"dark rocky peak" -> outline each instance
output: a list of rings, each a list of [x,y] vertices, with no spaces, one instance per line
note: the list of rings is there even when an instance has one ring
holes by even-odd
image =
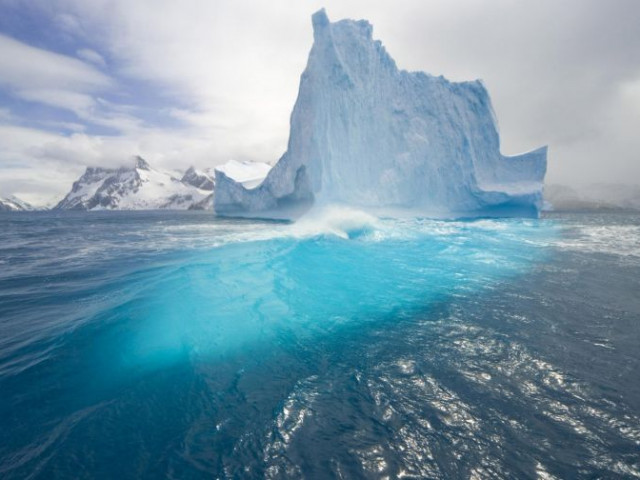
[[[135,163],[134,168],[139,169],[148,170],[152,169],[151,168],[147,161],[145,160],[140,156],[135,156]]]

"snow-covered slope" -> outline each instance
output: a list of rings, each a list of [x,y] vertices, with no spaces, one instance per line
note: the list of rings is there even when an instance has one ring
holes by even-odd
[[[199,170],[192,166],[186,171],[181,180],[184,183],[195,187],[204,190],[212,191],[214,188],[214,174],[207,171]]]
[[[97,210],[105,209],[124,210],[177,209],[188,209],[194,205],[199,204],[212,194],[212,187],[207,189],[195,186],[187,181],[180,180],[168,173],[151,168],[147,162],[140,157],[136,157],[134,166],[130,168],[124,167],[117,169],[111,169],[88,167],[85,172],[73,185],[72,189],[67,195],[55,208],[62,209]]]
[[[0,211],[31,211],[35,209],[32,205],[12,195],[7,197],[0,197]]]
[[[288,149],[261,184],[248,186],[231,178],[222,170],[216,170],[216,213],[224,215],[294,218],[314,204],[344,204],[372,210],[390,209],[438,215],[537,215],[542,205],[542,184],[546,170],[546,147],[514,157],[504,157],[499,150],[499,137],[488,93],[480,81],[456,83],[419,72],[413,73],[399,70],[380,42],[372,40],[372,27],[368,22],[347,20],[331,23],[323,9],[313,15],[314,43],[300,83],[298,98],[292,114]]]

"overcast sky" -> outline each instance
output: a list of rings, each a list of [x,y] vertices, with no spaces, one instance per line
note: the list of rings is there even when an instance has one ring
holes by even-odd
[[[231,158],[275,162],[286,149],[289,116],[297,94],[298,81],[312,43],[311,14],[324,5],[331,20],[366,17],[374,26],[374,37],[381,40],[400,68],[423,71],[455,80],[484,79],[499,120],[503,154],[513,154],[549,144],[548,182],[579,185],[594,182],[640,183],[640,1],[636,0],[486,0],[393,0],[260,1],[151,0],[0,0],[0,196],[14,194],[36,203],[51,203],[63,196],[87,165],[120,166],[138,153],[159,168],[211,167]]]

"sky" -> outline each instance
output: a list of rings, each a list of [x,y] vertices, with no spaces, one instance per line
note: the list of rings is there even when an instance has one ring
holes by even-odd
[[[0,0],[0,197],[12,194],[38,205],[57,203],[87,166],[115,167],[129,164],[134,155],[142,155],[154,167],[177,171],[193,166],[207,169],[231,159],[276,162],[286,148],[289,118],[312,41],[311,14],[324,6],[331,20],[367,18],[374,26],[374,33],[402,69],[424,71],[458,81],[482,78],[490,94],[499,124],[503,154],[514,154],[549,145],[547,182],[581,186],[596,182],[640,183],[640,0],[539,0],[532,2],[509,0],[312,0],[233,0]]]

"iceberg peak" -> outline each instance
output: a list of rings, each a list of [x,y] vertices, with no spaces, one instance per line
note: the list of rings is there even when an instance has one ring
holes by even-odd
[[[325,9],[323,7],[312,15],[312,24],[314,32],[318,32],[325,27],[327,27],[330,23],[328,16]]]
[[[298,97],[291,116],[290,136],[287,150],[260,185],[250,188],[220,172],[216,174],[215,211],[221,215],[280,218],[295,218],[313,205],[339,204],[369,211],[383,210],[431,216],[537,215],[542,205],[542,186],[546,169],[546,146],[523,155],[508,157],[501,155],[495,117],[487,90],[481,81],[453,82],[423,73],[400,70],[380,42],[372,39],[372,25],[364,20],[343,20],[331,23],[323,8],[312,16],[314,40],[306,68],[301,77]]]

